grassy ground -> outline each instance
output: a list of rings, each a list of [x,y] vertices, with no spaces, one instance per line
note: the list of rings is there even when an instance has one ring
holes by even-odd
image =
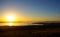
[[[7,26],[1,26],[0,29],[0,37],[59,37],[60,35],[60,28],[56,28],[52,27],[53,28],[47,27],[46,28],[43,26],[11,26],[13,27],[9,26],[11,27]]]

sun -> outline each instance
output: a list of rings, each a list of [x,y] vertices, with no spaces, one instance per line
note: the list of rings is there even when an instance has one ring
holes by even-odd
[[[9,15],[8,17],[7,15],[7,20],[10,22],[14,21],[15,17],[13,15]]]

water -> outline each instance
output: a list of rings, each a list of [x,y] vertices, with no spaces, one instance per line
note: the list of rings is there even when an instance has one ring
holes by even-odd
[[[21,26],[30,25],[28,23],[0,23],[0,26]]]
[[[44,25],[42,24],[32,24],[32,22],[28,22],[30,23],[0,23],[0,26],[22,26],[33,25]]]

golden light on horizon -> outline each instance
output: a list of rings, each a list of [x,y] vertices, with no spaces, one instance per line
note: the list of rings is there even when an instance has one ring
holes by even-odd
[[[9,26],[13,26],[13,23],[9,23]]]

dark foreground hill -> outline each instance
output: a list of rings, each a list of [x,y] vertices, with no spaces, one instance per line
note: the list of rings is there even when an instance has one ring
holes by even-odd
[[[60,37],[60,24],[47,24],[49,25],[46,24],[44,25],[36,25],[24,26],[9,26],[11,27],[7,26],[0,26],[0,37]]]

